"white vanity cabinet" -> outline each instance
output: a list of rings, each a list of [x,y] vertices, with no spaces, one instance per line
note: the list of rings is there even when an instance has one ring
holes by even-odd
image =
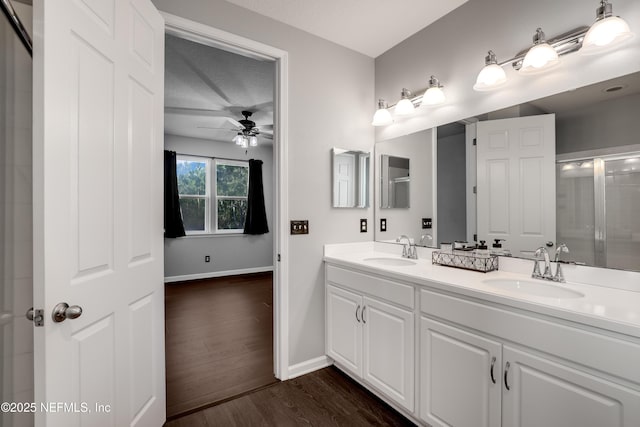
[[[501,423],[501,386],[502,346],[499,342],[442,323],[422,316],[420,323],[420,418],[433,426],[480,427],[499,427]]]
[[[420,402],[420,418],[434,426],[484,426],[525,427],[530,426],[563,427],[571,426],[590,427],[617,426],[640,427],[640,369],[637,362],[640,358],[640,347],[638,343],[560,322],[556,323],[542,317],[532,316],[456,296],[421,290],[421,300]]]
[[[326,354],[333,359],[338,366],[350,372],[385,396],[410,412],[414,411],[415,361],[415,330],[414,325],[415,291],[413,286],[354,271],[331,265],[326,268],[327,285],[326,290]]]

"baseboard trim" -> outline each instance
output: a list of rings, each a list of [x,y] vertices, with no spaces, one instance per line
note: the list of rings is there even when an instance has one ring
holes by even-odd
[[[266,272],[274,270],[273,266],[267,266],[263,267],[258,267],[242,269],[222,271],[210,272],[194,274],[175,276],[169,276],[164,278],[164,282],[167,283],[194,280],[211,278],[228,276],[248,274]]]
[[[319,357],[302,362],[295,365],[290,366],[288,370],[288,379],[292,379],[320,369],[324,368],[333,364],[333,361],[325,355]]]

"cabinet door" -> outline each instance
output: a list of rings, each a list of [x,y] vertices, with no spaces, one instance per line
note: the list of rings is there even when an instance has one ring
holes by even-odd
[[[433,426],[478,427],[499,427],[501,423],[501,387],[500,383],[501,363],[501,343],[422,317],[420,328],[421,347],[420,352],[420,418]]]
[[[362,373],[362,329],[359,315],[363,305],[361,296],[327,284],[326,292],[326,354],[341,365],[361,377]]]
[[[592,427],[635,427],[640,426],[640,393],[609,381],[555,362],[505,345],[503,351],[505,366],[509,363],[508,373],[502,375],[503,383],[503,426],[508,427],[512,426],[533,427],[565,427],[569,426]]]
[[[412,412],[414,408],[414,351],[414,313],[374,299],[365,297],[362,315],[362,320],[364,327],[364,379],[403,407]]]

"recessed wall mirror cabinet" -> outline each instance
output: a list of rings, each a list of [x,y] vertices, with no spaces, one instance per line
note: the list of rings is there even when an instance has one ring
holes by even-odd
[[[519,257],[531,257],[538,246],[547,246],[554,250],[561,242],[568,245],[570,252],[561,256],[563,260],[594,266],[640,271],[640,143],[637,121],[640,110],[640,72],[518,105],[375,144],[375,156],[400,156],[410,159],[412,167],[411,182],[411,207],[404,212],[376,210],[376,216],[386,219],[387,232],[376,231],[376,241],[392,241],[402,233],[431,246],[458,240],[474,243],[484,239],[490,248],[497,238],[500,246],[496,251]],[[433,229],[423,229],[420,222],[422,217],[433,217]],[[375,193],[382,198],[385,190],[383,184]]]
[[[335,208],[368,208],[370,204],[369,201],[369,194],[370,156],[370,152],[337,148],[333,148],[331,152],[332,158],[332,206]]]

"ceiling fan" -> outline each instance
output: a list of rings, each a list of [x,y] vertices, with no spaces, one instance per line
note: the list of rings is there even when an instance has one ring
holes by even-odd
[[[273,139],[272,131],[262,130],[258,127],[254,121],[250,120],[253,112],[245,110],[240,112],[244,118],[240,120],[236,120],[230,117],[224,117],[237,129],[222,128],[216,127],[198,126],[198,128],[224,130],[236,132],[236,136],[231,140],[235,143],[243,148],[247,148],[249,146],[258,146],[258,135],[268,139]],[[263,125],[264,128],[273,128],[273,125]]]

